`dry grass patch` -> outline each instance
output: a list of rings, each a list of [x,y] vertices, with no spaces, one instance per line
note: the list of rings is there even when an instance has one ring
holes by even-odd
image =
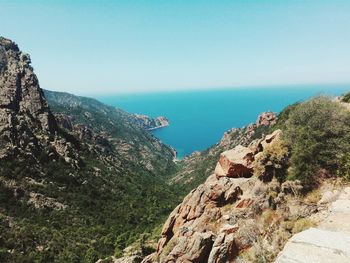
[[[305,230],[309,228],[314,227],[316,226],[316,222],[309,218],[302,218],[296,221],[295,222],[292,231],[293,234],[295,234]]]

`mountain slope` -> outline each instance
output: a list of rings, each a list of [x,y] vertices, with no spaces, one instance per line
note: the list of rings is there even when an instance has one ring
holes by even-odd
[[[98,259],[113,254],[118,255],[123,248],[138,238],[142,233],[151,231],[173,208],[179,200],[175,189],[167,184],[165,176],[173,169],[173,150],[162,143],[146,131],[142,125],[131,115],[91,100],[68,95],[61,97],[61,103],[49,96],[49,107],[30,64],[29,56],[21,52],[15,43],[5,38],[0,38],[0,109],[1,117],[0,142],[1,146],[0,173],[0,262],[94,262]],[[72,103],[67,107],[67,96],[78,103]]]
[[[144,258],[143,263],[186,262],[207,262],[211,263],[240,262],[272,262],[292,235],[319,224],[320,220],[317,214],[323,214],[339,194],[344,184],[349,185],[350,114],[348,105],[329,97],[317,97],[308,101],[290,106],[281,112],[277,121],[263,129],[268,134],[254,140],[251,131],[258,135],[256,127],[229,131],[220,143],[202,154],[195,154],[185,168],[185,172],[180,171],[175,179],[181,181],[198,180],[197,173],[203,165],[211,174],[204,183],[193,189],[173,211],[163,226],[161,238],[159,239],[156,252]],[[220,147],[232,145],[233,148],[220,153],[215,168],[202,160],[208,160],[208,153]],[[293,261],[293,255],[298,255],[300,262],[308,262],[308,258],[302,258],[308,253],[304,251],[287,250],[289,262]],[[333,253],[323,253],[324,262],[330,262],[336,258]],[[341,209],[347,210],[347,204],[340,203]],[[345,252],[350,253],[348,247]]]
[[[160,172],[166,175],[165,170],[174,166],[173,160],[175,156],[175,151],[171,148],[163,144],[150,133],[144,131],[147,129],[158,127],[150,124],[156,124],[157,123],[147,116],[143,120],[137,117],[137,115],[130,114],[120,109],[108,106],[94,99],[83,97],[61,92],[56,92],[45,90],[44,93],[57,120],[60,125],[65,131],[73,134],[77,137],[81,138],[99,145],[102,150],[109,151],[113,148],[114,156],[121,156],[124,160],[128,160],[143,167],[144,169],[159,175]],[[162,167],[163,171],[158,170]]]
[[[186,157],[180,162],[178,164],[177,171],[172,176],[170,182],[173,184],[180,184],[188,192],[202,183],[211,175],[213,171],[221,153],[225,151],[233,148],[238,145],[248,146],[253,140],[261,137],[265,133],[269,132],[272,125],[276,123],[277,118],[274,112],[265,112],[258,116],[256,123],[250,124],[245,127],[239,128],[233,128],[225,132],[221,140],[216,144],[204,151],[200,152],[196,152]]]

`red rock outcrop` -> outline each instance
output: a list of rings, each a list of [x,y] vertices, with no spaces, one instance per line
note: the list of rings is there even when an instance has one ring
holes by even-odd
[[[260,140],[255,140],[247,147],[239,145],[233,149],[221,153],[220,158],[216,166],[214,173],[219,177],[225,176],[234,178],[241,177],[251,177],[253,173],[253,163],[257,154],[262,151],[265,146],[273,142],[272,141],[281,136],[281,130],[277,130]]]
[[[215,169],[215,174],[218,176],[224,176],[236,178],[237,177],[251,177],[253,172],[252,165],[254,160],[254,156],[253,152],[250,148],[239,145],[233,149],[221,153],[220,158]]]
[[[281,131],[277,131],[261,140],[257,140],[248,147],[238,146],[232,150],[223,153],[217,165],[216,174],[211,175],[206,182],[190,192],[179,206],[175,208],[164,225],[162,231],[162,237],[158,243],[157,252],[145,258],[142,262],[202,262],[217,263],[234,262],[239,252],[252,246],[259,234],[259,230],[254,221],[256,213],[265,207],[274,205],[265,192],[256,190],[263,184],[257,177],[253,177],[253,165],[254,157],[268,144],[273,143],[274,139],[281,135]],[[254,206],[260,207],[255,211]]]
[[[257,127],[264,126],[268,126],[276,123],[277,118],[275,113],[273,112],[265,112],[259,115],[257,120],[255,124],[256,124]]]

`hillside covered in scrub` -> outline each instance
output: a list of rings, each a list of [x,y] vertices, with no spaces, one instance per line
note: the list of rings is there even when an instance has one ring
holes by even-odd
[[[15,43],[5,38],[0,38],[0,220],[0,262],[92,262],[112,254],[120,255],[122,250],[137,239],[141,234],[151,232],[155,226],[159,225],[180,200],[177,188],[167,184],[166,178],[174,168],[174,150],[163,144],[148,132],[143,122],[134,115],[102,104],[95,100],[79,97],[64,93],[43,92],[33,71],[29,55],[21,52]]]

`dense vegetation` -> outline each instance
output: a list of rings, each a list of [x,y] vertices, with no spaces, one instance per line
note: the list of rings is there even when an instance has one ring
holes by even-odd
[[[247,128],[233,130],[230,134],[229,144],[225,145],[218,144],[203,152],[186,159],[175,166],[171,160],[171,149],[161,144],[150,134],[144,131],[134,123],[132,117],[126,113],[95,101],[70,95],[49,93],[49,102],[55,114],[69,116],[74,125],[78,124],[91,129],[94,134],[107,136],[108,140],[97,147],[95,141],[77,137],[74,131],[60,128],[60,135],[73,145],[79,154],[78,167],[73,166],[60,158],[52,159],[54,149],[50,148],[45,149],[35,158],[1,161],[0,169],[0,262],[94,262],[98,259],[113,255],[120,256],[124,248],[142,237],[146,233],[150,233],[159,226],[187,192],[204,181],[213,170],[221,152],[240,144],[247,145],[253,140],[278,129],[283,129],[283,138],[270,147],[266,147],[255,163],[255,171],[264,181],[276,177],[281,181],[289,179],[300,180],[307,191],[315,186],[321,178],[332,176],[339,176],[350,178],[350,112],[338,102],[326,97],[318,97],[305,102],[289,106],[278,115],[278,122],[274,126],[256,128],[253,135],[247,137],[248,132]],[[127,144],[127,152],[117,147]],[[173,183],[168,185],[169,177]]]
[[[285,142],[290,149],[291,153],[288,172],[287,179],[296,179],[300,180],[306,189],[310,189],[316,185],[322,178],[332,176],[347,176],[349,173],[348,169],[350,144],[350,112],[338,102],[326,97],[318,97],[302,103],[288,107],[280,114],[280,118],[277,126],[283,129]]]
[[[123,248],[137,239],[139,235],[145,232],[149,232],[162,221],[179,201],[174,188],[166,187],[161,178],[150,176],[142,170],[135,174],[125,171],[118,174],[112,173],[102,166],[98,165],[103,177],[94,176],[88,163],[97,164],[92,156],[85,159],[86,167],[78,172],[62,162],[48,163],[40,172],[26,163],[11,162],[1,163],[1,173],[5,180],[1,183],[0,200],[2,209],[0,218],[1,222],[0,257],[1,261],[20,262],[93,262],[99,258],[115,254],[120,255]],[[37,193],[68,206],[67,208],[59,210],[47,204],[38,209],[29,204],[30,197],[27,192]],[[4,182],[9,182],[14,179],[18,187],[15,191],[9,188]],[[30,176],[32,183],[21,179]],[[40,183],[46,184],[44,188]],[[26,193],[21,189],[25,189]]]
[[[35,156],[4,160],[0,164],[0,262],[94,262],[98,259],[113,255],[120,256],[124,248],[134,242],[146,233],[150,233],[164,221],[167,216],[182,198],[184,192],[175,185],[169,186],[166,179],[174,168],[171,149],[161,144],[150,134],[133,122],[132,116],[98,102],[66,94],[72,100],[63,99],[56,93],[56,100],[49,100],[50,105],[55,114],[62,114],[70,117],[74,125],[81,125],[91,130],[95,137],[104,136],[103,144],[93,139],[80,138],[76,131],[65,130],[61,126],[59,135],[71,143],[72,158],[78,155],[77,166],[67,162],[55,152],[54,147],[47,147]],[[64,101],[70,105],[60,104]]]

